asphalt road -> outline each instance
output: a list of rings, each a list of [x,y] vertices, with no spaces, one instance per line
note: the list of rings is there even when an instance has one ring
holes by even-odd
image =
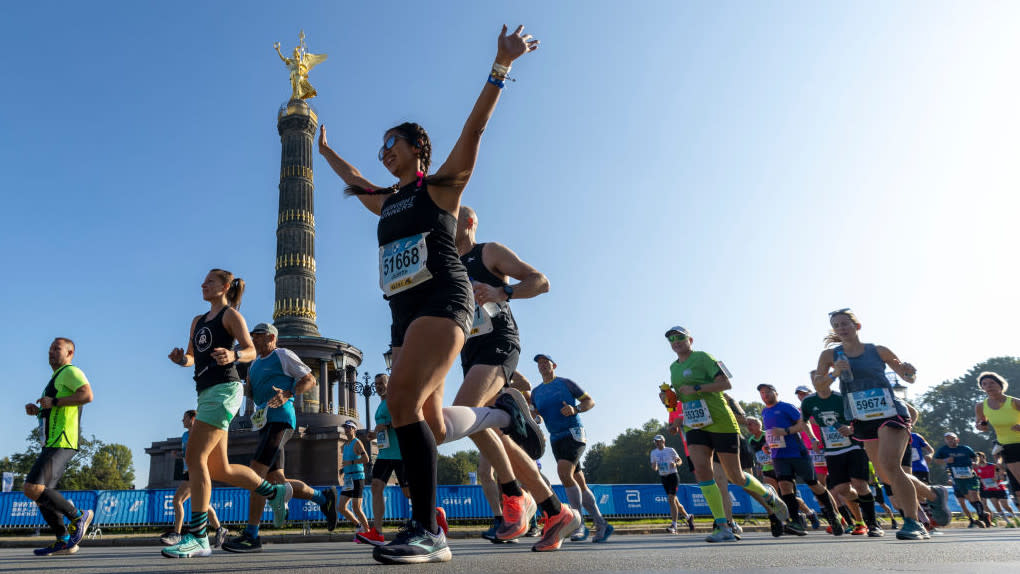
[[[480,539],[452,540],[453,561],[443,564],[423,565],[402,569],[416,573],[625,572],[633,574],[657,572],[711,572],[730,571],[799,573],[876,572],[957,572],[997,574],[1020,571],[1020,530],[997,529],[991,530],[954,529],[925,542],[901,542],[890,536],[880,539],[845,536],[838,538],[815,532],[804,538],[786,537],[777,540],[764,533],[748,533],[740,543],[710,544],[703,542],[703,535],[676,535],[660,534],[615,536],[605,545],[566,542],[559,552],[541,554],[530,552],[530,544],[495,545]],[[348,542],[266,545],[263,553],[238,555],[216,550],[211,558],[176,560],[162,558],[157,546],[88,548],[87,544],[74,556],[39,558],[22,548],[0,548],[0,573],[52,572],[59,568],[79,573],[190,572],[303,572],[391,572],[401,567],[377,565],[371,558],[370,548]]]

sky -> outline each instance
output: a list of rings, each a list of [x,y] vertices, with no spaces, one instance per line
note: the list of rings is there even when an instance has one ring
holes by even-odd
[[[919,369],[911,397],[993,356],[1015,355],[1015,266],[1009,260],[1017,244],[1020,79],[1015,72],[1020,6],[1007,2],[646,2],[635,5],[609,1],[415,2],[379,2],[179,2],[1,3],[0,24],[7,47],[0,55],[0,135],[3,208],[0,213],[3,386],[0,456],[22,451],[33,423],[22,407],[39,396],[51,373],[45,354],[54,336],[72,337],[96,398],[84,411],[84,432],[132,448],[139,488],[148,482],[148,444],[180,434],[180,413],[195,403],[191,372],[169,363],[167,352],[186,343],[191,318],[207,309],[198,287],[210,267],[227,268],[248,282],[241,310],[250,325],[271,319],[280,151],[275,112],[290,97],[288,74],[272,48],[293,49],[303,28],[309,51],[330,56],[309,77],[319,94],[313,101],[333,148],[380,185],[393,181],[375,157],[387,127],[415,120],[430,130],[435,166],[447,156],[486,78],[501,25],[522,23],[543,44],[518,61],[485,134],[475,172],[462,200],[479,215],[478,240],[502,242],[551,279],[550,293],[512,303],[522,334],[521,373],[538,382],[533,354],[547,353],[597,401],[583,417],[591,445],[666,414],[656,394],[674,356],[662,334],[673,324],[691,329],[695,347],[726,361],[738,400],[757,400],[756,384],[771,381],[788,400],[817,362],[831,309],[853,307],[863,323],[862,340],[883,344]],[[377,286],[376,216],[342,195],[342,182],[315,156],[319,331],[363,349],[368,373],[382,372],[391,316]],[[462,379],[458,364],[446,379],[446,399],[451,401]],[[445,454],[474,447],[463,441],[441,447]]]

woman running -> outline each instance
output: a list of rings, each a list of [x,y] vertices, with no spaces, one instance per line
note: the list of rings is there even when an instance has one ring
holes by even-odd
[[[997,441],[1002,447],[1001,455],[1007,472],[1012,475],[1014,481],[1020,481],[1020,399],[1004,394],[1008,388],[1008,380],[994,372],[983,372],[978,375],[979,386],[987,395],[986,399],[976,405],[976,427],[983,432],[994,429]]]
[[[380,285],[391,306],[393,361],[388,402],[393,424],[411,482],[412,518],[390,544],[374,547],[373,558],[382,563],[447,562],[452,556],[436,520],[436,493],[437,443],[451,435],[467,436],[493,425],[477,424],[482,418],[498,418],[503,412],[487,408],[457,407],[456,419],[444,416],[442,401],[444,380],[462,347],[473,318],[473,290],[454,242],[461,195],[474,169],[483,130],[493,112],[513,61],[539,46],[520,26],[510,35],[504,25],[498,39],[495,64],[448,158],[434,175],[428,176],[432,148],[426,131],[417,124],[405,123],[385,132],[378,158],[398,182],[380,189],[327,145],[325,125],[321,130],[318,149],[347,186],[346,193],[356,195],[366,208],[380,217],[378,227]],[[409,79],[407,89],[422,89],[418,81]],[[510,426],[524,426],[522,420]]]
[[[188,531],[177,544],[164,548],[161,553],[167,558],[183,558],[212,555],[207,534],[208,512],[213,480],[250,490],[268,498],[273,511],[274,526],[280,527],[285,520],[288,485],[274,485],[262,479],[249,467],[230,463],[227,454],[227,430],[243,401],[243,391],[235,363],[255,360],[256,352],[243,317],[238,311],[244,290],[244,281],[221,269],[211,269],[201,286],[203,299],[210,304],[210,310],[192,320],[187,351],[175,347],[168,356],[171,361],[183,367],[194,366],[196,387],[198,394],[196,416],[191,428],[185,458],[188,467],[191,492],[191,518]],[[241,344],[237,350],[233,350],[235,340]]]
[[[892,487],[904,512],[904,525],[895,535],[902,540],[921,540],[931,537],[918,520],[918,497],[933,502],[932,516],[939,525],[946,525],[951,518],[946,504],[947,494],[944,487],[930,487],[902,470],[901,463],[906,448],[910,441],[910,414],[906,404],[893,394],[891,385],[885,375],[886,365],[909,383],[914,383],[917,368],[901,361],[887,347],[861,342],[858,335],[862,324],[848,307],[829,313],[831,330],[824,341],[834,347],[823,350],[819,358],[814,383],[816,389],[828,389],[838,377],[844,402],[844,417],[852,422],[853,438],[862,442],[882,481]]]

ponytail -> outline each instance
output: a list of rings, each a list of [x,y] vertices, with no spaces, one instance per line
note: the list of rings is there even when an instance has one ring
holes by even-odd
[[[226,295],[228,305],[236,309],[239,309],[244,291],[245,287],[245,283],[243,279],[239,278],[235,278],[231,272],[221,269],[215,268],[210,270],[209,274],[215,274],[228,288]]]

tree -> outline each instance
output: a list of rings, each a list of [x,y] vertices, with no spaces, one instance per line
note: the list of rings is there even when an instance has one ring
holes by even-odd
[[[479,457],[478,451],[459,451],[451,456],[439,455],[437,469],[437,483],[443,485],[452,485],[469,484],[469,472],[477,472]]]
[[[78,451],[68,464],[67,468],[57,486],[57,490],[128,489],[133,488],[134,474],[132,456],[129,448],[119,444],[106,444],[93,436],[89,438],[82,435]],[[15,476],[14,490],[20,490],[23,486],[25,477],[30,471],[41,451],[42,445],[38,427],[34,428],[27,437],[28,446],[25,451],[13,454],[0,460],[0,471],[14,472]]]
[[[738,404],[744,411],[746,416],[752,416],[760,418],[765,405],[758,401],[753,401],[747,402],[737,400]]]

